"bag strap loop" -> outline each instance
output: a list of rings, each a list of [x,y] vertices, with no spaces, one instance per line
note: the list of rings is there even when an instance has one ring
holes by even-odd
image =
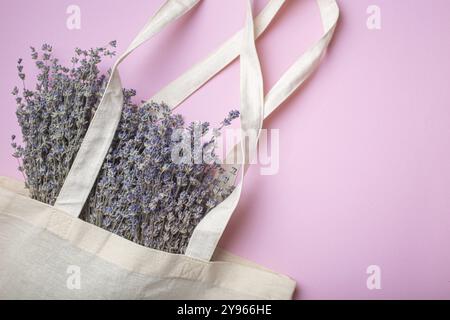
[[[335,0],[317,0],[320,11],[324,29],[324,33],[320,40],[303,54],[282,76],[266,96],[264,100],[264,119],[268,116],[288,98],[309,76],[319,64],[333,36],[334,32],[339,16],[339,9]],[[246,150],[245,145],[245,139],[241,139],[241,143],[237,144],[229,154],[226,159],[226,163],[237,154],[237,159],[242,159],[243,168],[240,175],[241,179],[233,192],[222,202],[208,213],[200,222],[194,230],[185,253],[186,255],[203,260],[210,260],[234,210],[238,203],[242,189],[242,184],[244,176],[249,166],[244,166],[248,159],[243,150]]]
[[[286,0],[271,0],[253,23],[251,7],[248,11],[246,27],[234,36],[203,62],[198,64],[158,93],[152,100],[165,102],[174,108],[241,54],[241,124],[242,136],[241,143],[234,147],[235,151],[247,162],[256,146],[263,119],[282,103],[293,91],[297,89],[312,72],[319,63],[332,37],[340,13],[335,0],[317,0],[325,30],[325,34],[318,43],[301,56],[287,71],[264,98],[261,72],[254,40],[265,30]],[[113,138],[121,116],[123,96],[118,66],[131,52],[160,31],[167,25],[193,8],[201,0],[167,0],[164,4],[144,27],[125,52],[119,58],[114,65],[106,89],[64,184],[54,206],[73,216],[79,216],[98,175]],[[241,181],[229,197],[208,213],[201,221],[194,231],[185,254],[194,258],[210,260],[220,238],[240,198],[243,178],[247,168],[243,165],[241,172]],[[256,130],[257,135],[247,143],[244,137],[250,130]]]

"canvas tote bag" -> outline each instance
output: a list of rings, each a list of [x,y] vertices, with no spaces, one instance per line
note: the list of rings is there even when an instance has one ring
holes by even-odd
[[[240,160],[239,181],[233,193],[203,218],[194,231],[185,254],[172,254],[144,247],[83,221],[78,217],[98,174],[115,132],[121,114],[122,100],[122,88],[117,67],[130,53],[170,23],[194,7],[200,0],[167,0],[114,65],[107,87],[79,151],[54,206],[49,205],[30,199],[22,183],[6,178],[0,178],[0,298],[7,299],[290,299],[295,288],[295,281],[216,248],[218,242],[238,202],[241,193],[243,180],[252,151],[256,148],[258,135],[245,139],[229,153]],[[300,57],[283,75],[266,96],[263,95],[263,82],[254,39],[262,34],[286,0],[271,0],[254,20],[249,6],[245,28],[233,36],[211,55],[164,88],[149,100],[166,102],[173,109],[240,55],[241,75],[241,133],[252,131],[259,133],[264,119],[301,85],[319,63],[333,35],[339,14],[335,0],[317,0],[323,21],[324,33],[320,40]],[[78,276],[79,282],[71,283],[74,273]]]

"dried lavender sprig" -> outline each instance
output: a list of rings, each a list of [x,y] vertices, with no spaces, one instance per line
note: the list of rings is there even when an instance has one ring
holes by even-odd
[[[31,54],[39,71],[35,90],[27,90],[24,83],[21,98],[17,87],[13,91],[16,96],[17,109],[16,113],[22,132],[24,147],[16,145],[14,156],[21,159],[26,177],[26,183],[33,198],[47,203],[53,204],[76,154],[100,99],[106,83],[106,77],[100,74],[98,64],[101,60],[101,55],[107,48],[101,48],[93,49],[88,52],[77,52],[74,58],[79,60],[70,69],[61,65],[56,58],[52,58],[52,47],[44,43],[40,56],[36,49],[31,48]],[[21,65],[21,58],[18,66],[19,78],[25,79]]]

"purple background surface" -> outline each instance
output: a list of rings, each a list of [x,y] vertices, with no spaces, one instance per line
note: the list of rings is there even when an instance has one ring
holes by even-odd
[[[224,248],[293,278],[298,282],[297,299],[337,298],[376,299],[401,298],[450,298],[450,94],[449,85],[450,63],[450,2],[446,0],[340,0],[341,18],[334,41],[320,68],[304,86],[265,122],[265,128],[280,129],[280,167],[277,175],[261,176],[257,168],[250,169],[241,201],[221,243]],[[121,53],[163,0],[107,1],[67,0],[2,0],[0,4],[0,38],[2,45],[0,95],[2,103],[0,122],[0,175],[20,178],[15,160],[11,157],[10,134],[19,132],[15,116],[15,103],[9,91],[18,83],[15,64],[18,56],[25,57],[25,68],[30,84],[35,71],[28,57],[28,47],[50,43],[61,60],[68,61],[75,47],[89,48],[116,39]],[[206,0],[192,12],[175,23],[130,57],[121,68],[124,86],[136,88],[140,99],[148,98],[194,63],[200,60],[244,25],[245,3],[241,0]],[[297,56],[321,36],[321,25],[317,5],[313,0],[290,0],[258,43],[267,91]],[[190,120],[207,120],[216,125],[228,110],[239,105],[239,63],[235,62],[183,104],[179,110]],[[66,29],[67,7],[72,3],[81,7],[81,30]],[[366,26],[368,5],[378,5],[381,9],[381,30],[369,30]],[[381,269],[381,290],[368,290],[366,268],[377,264]],[[267,0],[256,0],[257,8],[261,9]]]

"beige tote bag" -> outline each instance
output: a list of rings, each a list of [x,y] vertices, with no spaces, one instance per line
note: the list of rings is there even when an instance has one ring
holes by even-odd
[[[200,0],[167,0],[114,65],[107,87],[75,160],[54,206],[49,205],[30,199],[22,183],[6,178],[0,178],[0,298],[5,299],[291,299],[296,283],[287,277],[270,271],[216,248],[218,242],[240,197],[244,175],[248,166],[241,165],[239,182],[231,195],[206,215],[194,231],[184,255],[168,253],[144,247],[83,221],[78,217],[98,174],[114,135],[121,114],[122,100],[122,88],[117,67],[130,53],[170,23],[194,7]],[[238,56],[241,64],[241,134],[252,130],[259,133],[264,119],[301,85],[319,63],[333,35],[339,13],[335,0],[317,0],[323,21],[324,33],[321,39],[295,62],[264,98],[262,77],[254,40],[262,34],[286,0],[271,0],[254,20],[249,6],[246,26],[206,59],[195,66],[152,97],[152,101],[163,101],[173,108],[177,106]],[[238,155],[241,163],[248,163],[252,151],[257,147],[257,135],[250,139],[241,139],[242,143],[235,146],[233,152]]]

